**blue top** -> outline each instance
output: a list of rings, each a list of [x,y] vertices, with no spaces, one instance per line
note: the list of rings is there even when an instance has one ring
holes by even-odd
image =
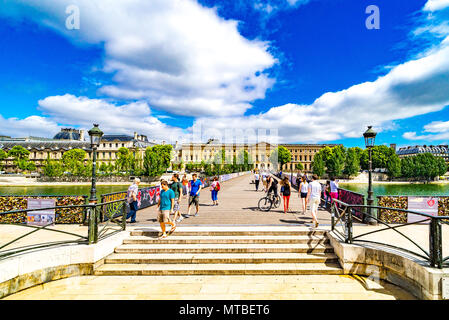
[[[195,196],[198,191],[200,186],[202,186],[202,182],[198,179],[194,182],[192,179],[190,183],[191,183],[191,187],[190,194],[191,196]]]
[[[166,191],[162,190],[160,196],[160,201],[161,199],[160,206],[160,210],[171,210],[171,199],[173,199],[175,198],[175,194],[173,190],[169,189]]]

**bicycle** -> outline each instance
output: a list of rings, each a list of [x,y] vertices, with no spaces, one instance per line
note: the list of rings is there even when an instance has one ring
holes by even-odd
[[[272,193],[269,194],[259,200],[258,207],[260,211],[267,212],[269,211],[273,208],[271,207],[278,208],[279,208],[281,203],[281,199],[279,195],[275,195]]]

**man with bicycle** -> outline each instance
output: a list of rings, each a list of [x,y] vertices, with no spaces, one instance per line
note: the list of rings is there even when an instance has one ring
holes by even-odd
[[[277,179],[274,178],[270,176],[267,179],[267,195],[270,195],[271,192],[273,192],[275,198],[279,197],[278,196],[278,183]]]

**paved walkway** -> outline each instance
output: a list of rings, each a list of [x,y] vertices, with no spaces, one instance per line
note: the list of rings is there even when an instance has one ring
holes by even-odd
[[[310,276],[305,276],[98,276],[89,276],[65,279],[40,285],[7,297],[3,300],[166,300],[414,300],[413,296],[396,286],[383,281],[377,283],[364,277],[322,275]]]
[[[285,225],[310,226],[313,224],[311,215],[309,210],[305,215],[300,214],[301,206],[300,200],[298,192],[292,189],[293,192],[290,199],[290,213],[284,214],[283,209],[283,202],[280,207],[269,212],[261,212],[258,208],[258,202],[260,198],[264,197],[265,193],[260,190],[256,193],[254,184],[250,184],[253,175],[246,175],[223,183],[218,196],[219,206],[212,206],[211,193],[208,188],[201,191],[200,198],[200,209],[198,217],[193,217],[196,208],[192,207],[191,216],[182,221],[180,225]],[[138,225],[158,224],[156,219],[157,215],[157,208],[155,206],[138,211],[137,217]],[[318,218],[321,225],[330,225],[330,213],[321,209],[319,211]],[[181,202],[181,213],[186,214],[188,205],[188,198],[184,198]]]

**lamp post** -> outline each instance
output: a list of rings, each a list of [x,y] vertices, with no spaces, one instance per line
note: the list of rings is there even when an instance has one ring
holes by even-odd
[[[98,221],[99,217],[97,214],[97,210],[96,206],[97,202],[96,191],[96,151],[100,144],[101,138],[103,136],[103,132],[98,128],[99,124],[94,124],[94,127],[88,132],[90,137],[91,143],[92,155],[93,161],[91,195],[88,203],[92,206],[88,210],[89,214],[88,215],[89,219],[88,226],[88,240],[89,244],[97,243],[98,239]]]
[[[99,129],[99,125],[94,123],[94,127],[88,132],[90,137],[92,153],[93,160],[92,177],[91,195],[89,201],[90,204],[95,204],[97,203],[96,192],[96,168],[97,148],[99,147],[101,139],[103,135],[103,132]]]
[[[367,213],[367,217],[366,222],[371,225],[377,225],[377,221],[373,219],[371,206],[373,205],[374,201],[373,197],[372,182],[372,148],[374,147],[375,143],[375,139],[377,134],[372,128],[372,126],[368,126],[368,129],[363,135],[365,139],[365,145],[369,152],[369,178],[368,193],[367,206],[368,204]]]

